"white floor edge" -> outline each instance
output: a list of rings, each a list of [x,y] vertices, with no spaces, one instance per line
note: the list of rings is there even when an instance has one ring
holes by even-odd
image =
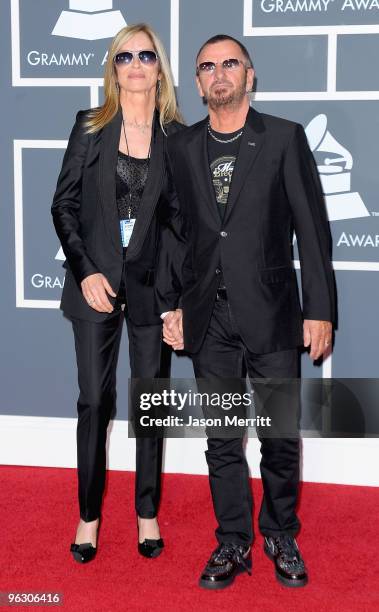
[[[7,465],[41,466],[48,467],[76,467],[76,418],[33,417],[0,415],[0,464]],[[303,438],[302,481],[314,482],[375,486],[379,486],[379,439],[343,438]],[[207,467],[204,454],[207,442],[203,439],[167,439],[164,460],[164,471],[168,473],[207,474]],[[127,422],[117,420],[111,422],[108,435],[108,468],[118,470],[135,470],[135,441],[127,436]],[[259,477],[259,441],[253,438],[248,441],[246,452],[252,477]]]

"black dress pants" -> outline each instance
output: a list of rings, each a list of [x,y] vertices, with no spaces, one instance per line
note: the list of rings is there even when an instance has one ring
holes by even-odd
[[[123,321],[126,320],[129,342],[131,378],[158,378],[161,374],[161,356],[162,340],[161,325],[135,326],[128,316],[127,305],[123,311],[119,305],[124,301],[124,285],[123,282],[118,295],[117,306],[111,316],[100,324],[73,318],[72,323],[74,332],[80,394],[78,400],[77,449],[78,485],[80,516],[86,522],[94,520],[101,515],[101,507],[106,475],[106,446],[107,428],[116,402],[116,368]],[[141,518],[152,518],[156,516],[160,497],[160,490],[162,455],[162,438],[136,438],[135,510]]]
[[[192,356],[196,378],[239,378],[247,372],[250,378],[299,378],[299,349],[294,349],[264,354],[255,354],[247,350],[238,331],[237,324],[226,299],[216,299],[215,305],[205,339],[200,351]],[[209,472],[209,479],[214,509],[218,525],[215,534],[219,542],[234,542],[238,544],[248,545],[252,543],[254,538],[252,523],[252,497],[247,463],[243,447],[243,437],[228,439],[208,438],[206,456]],[[261,443],[261,459],[260,468],[264,493],[258,520],[261,533],[268,536],[283,534],[297,535],[300,525],[296,512],[299,478],[299,450],[300,442],[298,437],[284,438],[273,438],[260,436],[258,430],[258,437]],[[294,406],[294,411],[298,413],[299,406]]]

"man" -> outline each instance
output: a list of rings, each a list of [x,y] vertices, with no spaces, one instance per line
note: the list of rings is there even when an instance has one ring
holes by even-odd
[[[253,89],[254,70],[247,50],[238,40],[225,35],[216,35],[202,46],[196,59],[196,80],[199,94],[207,100],[209,117],[168,139],[168,146],[174,180],[186,229],[188,246],[182,268],[181,309],[177,308],[178,277],[157,279],[157,299],[164,322],[164,339],[176,349],[184,348],[191,354],[196,377],[236,378],[242,376],[244,364],[250,378],[297,378],[299,374],[299,346],[310,347],[310,359],[318,359],[331,343],[334,314],[334,282],[330,259],[330,236],[317,169],[301,125],[250,109],[248,93]],[[250,567],[253,536],[251,523],[252,505],[248,471],[241,438],[208,440],[207,460],[214,508],[218,524],[216,535],[219,545],[212,554],[200,578],[200,586],[207,588],[223,588],[231,584],[237,574]],[[299,438],[260,438],[262,459],[260,464],[264,495],[259,517],[259,528],[265,539],[264,550],[273,562],[277,578],[286,586],[304,586],[308,580],[306,568],[295,539],[300,526],[296,513],[299,478]],[[302,311],[300,305],[291,249],[293,229],[296,234],[301,263],[302,293]],[[164,262],[168,261],[170,246],[163,244]]]

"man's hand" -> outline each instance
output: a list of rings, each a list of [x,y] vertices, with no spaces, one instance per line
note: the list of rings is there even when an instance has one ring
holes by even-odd
[[[113,307],[108,298],[107,293],[115,298],[116,295],[105,276],[100,273],[88,275],[81,283],[82,293],[88,304],[90,306],[95,310],[99,312],[106,312],[110,313],[113,311]]]
[[[308,320],[304,320],[303,325],[304,347],[310,347],[310,357],[313,361],[317,359],[331,346],[332,338],[332,324],[328,321]]]
[[[171,311],[164,317],[163,330],[163,340],[168,344],[175,350],[183,350],[184,346],[183,334],[182,317],[182,309],[176,309],[175,311]]]

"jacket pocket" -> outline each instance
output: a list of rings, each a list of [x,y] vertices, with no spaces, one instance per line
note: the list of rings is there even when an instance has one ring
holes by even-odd
[[[281,283],[294,281],[296,273],[294,268],[291,266],[278,266],[280,267],[265,268],[260,271],[260,278],[262,283],[266,284]]]

